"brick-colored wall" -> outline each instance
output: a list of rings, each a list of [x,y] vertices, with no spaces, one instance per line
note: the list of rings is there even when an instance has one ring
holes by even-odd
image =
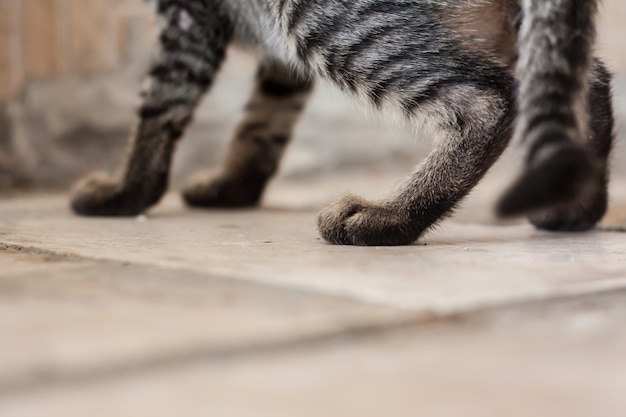
[[[600,18],[598,48],[601,55],[618,74],[626,74],[626,46],[623,39],[626,35],[626,0],[605,0],[602,5]]]
[[[16,57],[18,50],[16,41],[18,30],[16,15],[16,11],[19,5],[19,1],[11,0],[0,0],[0,101],[13,93],[21,82],[21,71],[17,66],[18,60]]]
[[[25,80],[58,77],[106,71],[121,67],[130,60],[134,47],[150,48],[155,18],[143,0],[0,0],[0,100],[5,99],[19,89]]]

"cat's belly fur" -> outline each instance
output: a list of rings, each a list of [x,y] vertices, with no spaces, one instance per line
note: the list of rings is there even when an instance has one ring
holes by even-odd
[[[384,45],[385,43],[370,42],[369,49],[370,60],[374,60],[388,52],[389,48],[399,47],[403,44],[414,44],[415,59],[432,59],[436,55],[446,56],[461,49],[472,50],[472,54],[482,55],[487,54],[509,67],[513,59],[512,49],[516,43],[509,24],[512,19],[510,12],[516,13],[516,9],[508,5],[516,0],[464,1],[460,6],[458,0],[416,1],[400,11],[394,9],[395,2],[382,0],[364,0],[374,5],[390,3],[389,9],[377,10],[374,22],[381,27],[381,39],[385,30],[385,21],[397,21],[400,17],[405,23],[402,30],[394,29],[397,34],[396,45]],[[286,0],[283,13],[277,13],[278,3],[270,0],[223,0],[223,6],[236,22],[234,38],[237,44],[262,58],[270,58],[281,61],[291,67],[325,76],[328,68],[327,62],[332,51],[344,53],[364,39],[365,34],[345,29],[355,26],[353,21],[358,18],[349,8],[344,11],[338,10],[325,14],[290,28],[292,9],[297,2]],[[334,20],[333,33],[328,34],[332,46],[329,51],[307,51],[306,57],[298,50],[299,44],[305,43],[317,26],[322,26],[330,20]],[[490,20],[490,31],[483,30],[480,21],[476,20],[479,15]],[[448,24],[442,24],[442,15],[446,15]],[[419,55],[426,54],[427,58]]]
[[[272,58],[293,66],[303,67],[302,62],[298,59],[293,43],[286,31],[282,30],[280,22],[268,8],[267,3],[254,0],[224,0],[226,10],[239,22],[235,26],[235,42],[241,47],[251,51],[261,58]]]

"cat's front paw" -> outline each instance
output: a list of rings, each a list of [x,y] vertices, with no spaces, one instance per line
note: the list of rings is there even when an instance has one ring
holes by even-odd
[[[120,182],[104,174],[98,173],[89,176],[80,181],[73,189],[71,200],[71,207],[77,214],[93,216],[131,216],[139,214],[146,208],[146,205],[139,196],[124,191]]]
[[[265,182],[246,181],[244,177],[236,179],[231,179],[209,173],[205,173],[197,176],[188,183],[183,190],[183,199],[188,205],[193,207],[216,208],[237,208],[252,207],[258,205],[263,192]]]
[[[330,243],[340,245],[375,246],[395,246],[412,244],[419,236],[420,231],[411,226],[410,218],[400,210],[395,210],[387,206],[374,204],[355,196],[347,196],[338,202],[324,209],[318,217],[318,227],[323,238]]]

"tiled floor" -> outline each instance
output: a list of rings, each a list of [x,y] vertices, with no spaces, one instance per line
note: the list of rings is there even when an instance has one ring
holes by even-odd
[[[331,247],[320,240],[315,227],[315,209],[346,188],[335,177],[308,184],[280,182],[271,189],[263,209],[255,211],[188,211],[173,194],[147,216],[134,219],[89,219],[73,217],[63,196],[34,196],[2,201],[0,214],[0,415],[12,416],[329,416],[527,416],[622,416],[626,410],[626,361],[626,233],[626,203],[619,180],[614,185],[614,204],[603,228],[588,234],[546,234],[521,223],[497,225],[490,217],[490,201],[500,187],[489,179],[454,219],[410,248]],[[365,174],[360,179],[342,178],[351,190],[370,196],[382,194],[394,180]]]

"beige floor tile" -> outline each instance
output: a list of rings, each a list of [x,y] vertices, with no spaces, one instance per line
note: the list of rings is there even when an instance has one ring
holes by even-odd
[[[45,384],[94,374],[107,373],[169,361],[173,362],[206,355],[291,344],[357,329],[397,324],[409,319],[408,313],[392,309],[365,305],[338,298],[326,297],[214,278],[206,274],[114,263],[86,261],[69,261],[34,255],[0,252],[0,349],[0,392],[19,387]]]
[[[378,417],[382,416],[487,417],[622,417],[626,408],[626,360],[626,292],[621,292],[573,301],[554,301],[472,314],[444,323],[365,338],[346,338],[320,346],[227,359],[196,361],[177,368],[153,369],[135,374],[73,384],[6,398],[0,405],[0,413],[14,417],[68,417],[88,415],[92,417],[158,416],[283,417]]]

